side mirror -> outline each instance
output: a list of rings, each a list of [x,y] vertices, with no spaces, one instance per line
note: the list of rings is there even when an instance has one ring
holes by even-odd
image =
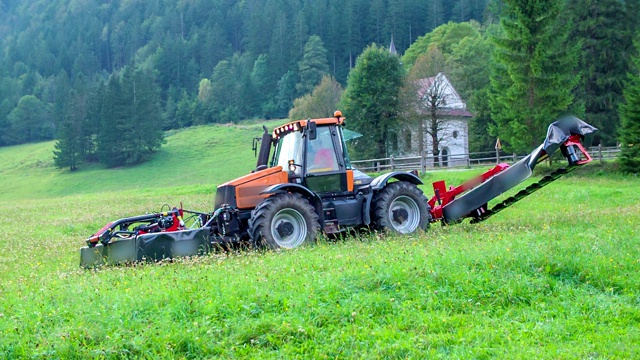
[[[316,127],[316,123],[313,121],[308,120],[307,125],[307,132],[310,140],[315,140],[317,137]]]

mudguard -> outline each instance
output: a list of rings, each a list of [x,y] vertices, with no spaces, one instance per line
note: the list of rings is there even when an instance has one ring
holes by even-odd
[[[322,224],[324,220],[324,217],[322,200],[319,195],[315,193],[306,187],[298,184],[292,183],[284,183],[271,186],[262,191],[260,194],[276,194],[282,192],[287,192],[298,193],[309,199],[311,204],[315,208],[317,215],[318,213],[320,223]]]
[[[401,172],[397,171],[378,176],[371,182],[371,186],[374,191],[378,191],[384,187],[390,179],[394,178],[400,181],[405,181],[417,185],[422,185],[423,183],[421,179],[417,176],[409,172]]]

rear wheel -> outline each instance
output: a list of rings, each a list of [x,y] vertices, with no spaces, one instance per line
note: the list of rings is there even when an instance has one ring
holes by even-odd
[[[429,205],[423,192],[414,185],[407,182],[400,181],[389,184],[376,195],[373,200],[373,219],[376,226],[379,230],[386,230],[397,233],[404,234],[412,233],[419,229],[426,230],[429,226],[431,218]]]
[[[319,229],[318,216],[309,202],[299,194],[288,193],[273,196],[266,199],[253,210],[249,225],[249,233],[256,246],[274,249],[283,248],[296,248],[306,243],[315,241]]]

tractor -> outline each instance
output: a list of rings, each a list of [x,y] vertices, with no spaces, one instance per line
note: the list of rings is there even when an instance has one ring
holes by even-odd
[[[207,253],[215,245],[249,244],[256,247],[272,249],[290,249],[314,242],[321,233],[332,235],[360,228],[404,234],[427,230],[431,223],[453,224],[470,217],[474,223],[484,220],[579,166],[592,160],[582,143],[588,143],[597,129],[572,116],[550,124],[545,142],[515,165],[501,164],[458,186],[447,188],[444,181],[433,182],[434,196],[429,200],[418,186],[424,184],[415,172],[394,171],[373,178],[352,167],[347,150],[344,133],[345,119],[338,110],[333,117],[292,121],[276,128],[270,134],[266,126],[259,142],[256,167],[251,173],[217,186],[214,211],[209,213],[175,208],[162,212],[126,218],[109,223],[86,240],[87,245],[81,249],[81,265],[87,267],[103,264],[145,260],[154,260]],[[559,169],[490,209],[486,205],[491,200],[530,177],[536,164],[550,156],[559,148],[568,162],[569,167]],[[195,219],[188,228],[185,224],[184,216]]]

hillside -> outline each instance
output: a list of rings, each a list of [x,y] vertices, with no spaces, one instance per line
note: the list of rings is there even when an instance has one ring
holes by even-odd
[[[160,188],[171,188],[182,193],[192,191],[212,192],[218,184],[248,173],[255,167],[255,157],[251,150],[252,138],[259,136],[262,132],[261,124],[253,125],[216,125],[195,127],[168,132],[165,145],[155,154],[151,160],[138,166],[110,169],[97,165],[84,166],[74,172],[56,169],[53,164],[52,154],[54,142],[48,142],[0,148],[0,200],[33,199],[102,192],[130,190],[151,192]],[[270,129],[281,121],[265,123]]]

